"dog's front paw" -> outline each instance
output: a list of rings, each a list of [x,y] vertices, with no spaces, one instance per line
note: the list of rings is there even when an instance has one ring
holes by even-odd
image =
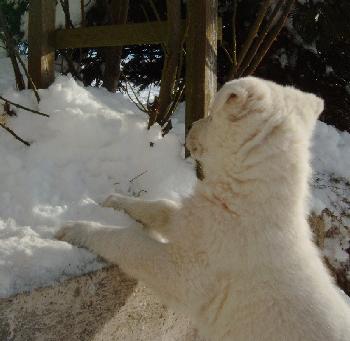
[[[66,222],[57,232],[56,231],[55,238],[62,241],[65,241],[73,245],[82,247],[87,246],[87,241],[88,241],[91,228],[91,226],[88,226],[87,223],[83,222]]]
[[[114,194],[110,195],[105,199],[101,205],[103,207],[107,207],[112,208],[116,210],[124,210],[125,208],[125,203],[128,199],[129,198],[119,194]]]

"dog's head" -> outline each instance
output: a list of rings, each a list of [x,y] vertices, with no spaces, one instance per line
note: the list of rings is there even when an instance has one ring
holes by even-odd
[[[192,157],[199,161],[206,177],[209,173],[216,174],[226,167],[234,168],[236,162],[244,159],[256,147],[264,145],[264,152],[270,147],[272,152],[280,148],[287,148],[288,144],[300,140],[309,140],[316,121],[323,108],[323,100],[312,94],[306,93],[290,87],[283,87],[272,82],[252,77],[246,77],[226,83],[216,95],[212,103],[209,116],[194,123],[187,137],[187,147],[191,153]]]

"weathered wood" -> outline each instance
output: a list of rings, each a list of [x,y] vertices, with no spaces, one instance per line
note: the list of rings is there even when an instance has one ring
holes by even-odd
[[[217,0],[208,0],[204,1],[192,0],[188,0],[187,3],[188,36],[186,42],[186,135],[193,122],[208,115],[209,105],[216,92],[217,87],[216,76],[217,54]]]
[[[53,44],[57,49],[66,48],[102,47],[113,46],[118,46],[144,44],[157,44],[167,40],[167,22],[151,22],[149,23],[142,23],[118,25],[111,25],[80,28],[65,30],[58,30],[56,31]]]
[[[165,21],[160,22],[155,22],[137,23],[118,25],[113,25],[86,27],[82,27],[73,29],[61,29],[56,31],[51,38],[51,43],[56,49],[75,48],[98,47],[134,45],[149,44],[159,44],[167,41],[168,33],[168,23]],[[218,39],[221,40],[221,19],[218,22]],[[184,33],[186,24],[183,19],[181,22],[181,32]]]
[[[122,46],[115,46],[111,47],[104,47],[105,68],[103,74],[103,85],[108,91],[113,92],[117,91],[120,75],[121,70],[120,68],[122,52]],[[129,0],[113,0],[109,3],[110,4],[106,3],[107,8],[109,8],[110,15],[109,22],[111,24],[126,24],[128,15]]]
[[[29,53],[28,70],[37,88],[47,88],[54,80],[54,66],[55,48],[49,43],[49,36],[52,35],[55,30],[55,16],[56,0],[30,0],[29,15],[29,32],[28,36],[29,48]]]
[[[166,53],[162,73],[161,86],[159,96],[159,117],[157,121],[162,124],[165,124],[171,104],[173,100],[173,93],[176,82],[177,71],[182,50],[182,39],[183,35],[181,31],[181,0],[167,0],[168,28],[168,32],[172,32],[168,36],[168,40],[166,46]]]

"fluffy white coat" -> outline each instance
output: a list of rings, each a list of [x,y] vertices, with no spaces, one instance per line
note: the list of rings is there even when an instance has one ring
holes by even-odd
[[[165,303],[191,317],[204,337],[209,340],[262,341],[346,341],[350,340],[350,310],[329,275],[313,242],[307,220],[308,179],[310,174],[309,143],[318,116],[323,109],[323,101],[313,95],[256,78],[249,77],[228,82],[217,94],[209,117],[197,122],[190,131],[186,144],[194,157],[201,162],[205,178],[197,184],[193,195],[179,204],[164,200],[148,201],[113,194],[104,202],[104,206],[122,209],[144,226],[124,229],[85,222],[66,223],[57,234],[57,238],[86,248],[112,262],[120,265],[125,272],[143,281],[156,292]]]

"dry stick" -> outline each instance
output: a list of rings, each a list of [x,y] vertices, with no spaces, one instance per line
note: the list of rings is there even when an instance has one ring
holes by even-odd
[[[12,105],[16,107],[33,113],[41,116],[50,117],[50,115],[37,111],[21,105],[13,102],[1,96],[0,95],[0,99],[5,102],[7,102]]]
[[[256,69],[261,62],[264,57],[279,33],[283,27],[295,1],[296,0],[288,0],[288,1],[281,16],[275,26],[270,32],[268,36],[262,45],[256,56],[254,58],[252,63],[248,68],[246,71],[246,74],[253,74]]]
[[[147,170],[145,171],[144,171],[141,173],[137,175],[128,181],[131,183],[135,182],[134,181],[148,172],[148,170]]]
[[[252,45],[247,54],[241,65],[240,69],[237,74],[237,77],[241,77],[250,65],[253,59],[256,55],[260,47],[264,41],[266,37],[272,28],[275,20],[280,10],[284,3],[283,1],[279,1],[276,5],[272,13],[269,17],[267,22],[258,36],[258,40],[256,44]]]
[[[27,146],[30,146],[30,143],[26,141],[20,137],[12,130],[5,125],[1,123],[0,122],[0,126],[8,132],[18,140]]]
[[[263,0],[262,2],[255,21],[253,25],[248,33],[247,39],[245,41],[238,55],[237,62],[237,66],[233,67],[229,75],[229,79],[231,79],[235,77],[237,72],[238,71],[243,60],[250,47],[256,36],[260,26],[262,22],[269,7],[270,1],[272,0]]]
[[[234,0],[233,7],[232,25],[233,43],[233,52],[232,57],[233,65],[236,69],[237,65],[237,40],[236,27],[237,9],[237,0]],[[230,56],[229,52],[228,55]],[[227,49],[226,52],[228,52]]]

